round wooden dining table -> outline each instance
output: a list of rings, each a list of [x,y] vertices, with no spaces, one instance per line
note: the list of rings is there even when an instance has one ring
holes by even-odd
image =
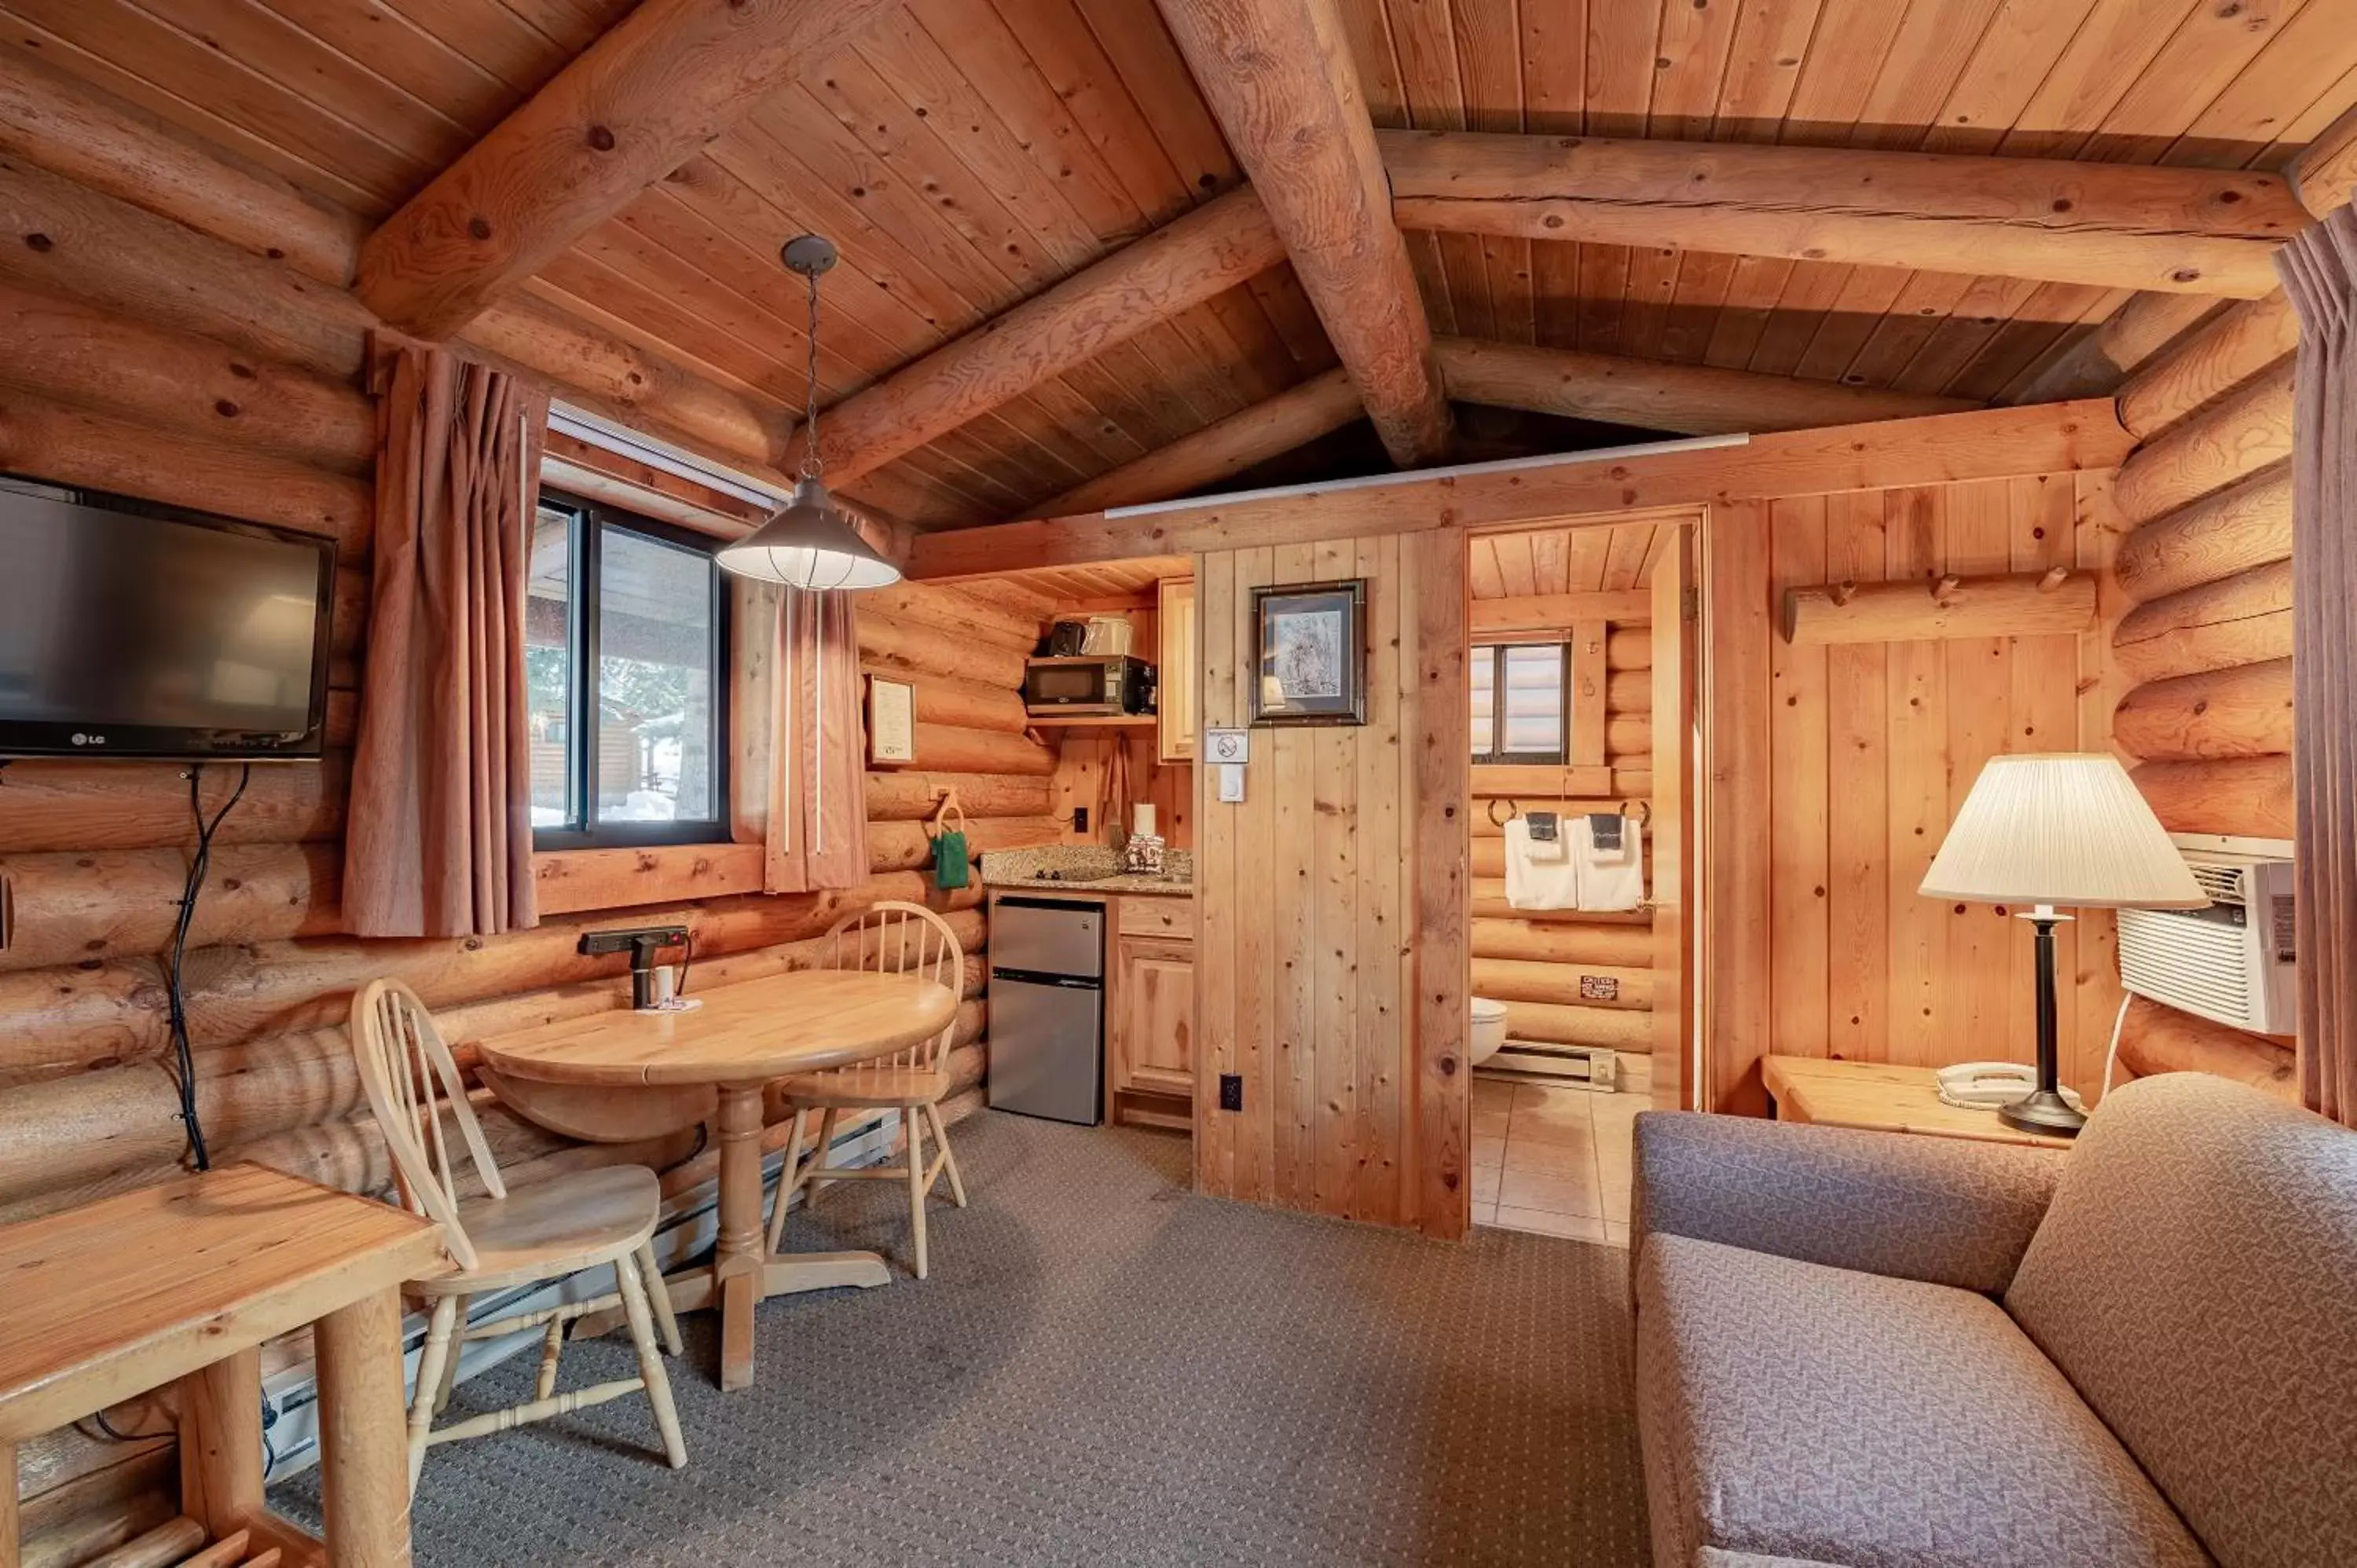
[[[719,1163],[718,1238],[714,1265],[665,1281],[678,1312],[718,1305],[722,1316],[721,1387],[732,1391],[753,1382],[753,1310],[768,1296],[823,1288],[882,1285],[891,1277],[882,1257],[869,1251],[769,1255],[763,1235],[764,1086],[776,1079],[871,1060],[921,1041],[951,1025],[959,1003],[955,993],[939,983],[908,974],[813,969],[709,988],[697,993],[698,1007],[678,1012],[619,1011],[559,1022],[479,1042],[483,1064],[505,1079],[587,1089],[671,1090],[708,1087],[717,1091],[711,1121]]]

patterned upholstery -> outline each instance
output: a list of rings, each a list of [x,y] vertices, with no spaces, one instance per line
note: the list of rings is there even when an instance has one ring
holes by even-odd
[[[1635,1119],[1631,1231],[1641,1250],[1652,1232],[1715,1240],[1809,1262],[1995,1294],[2006,1289],[2040,1220],[2064,1160],[2061,1153],[2037,1148],[1679,1112],[1645,1112]]]
[[[2116,1568],[2201,1568],[2210,1559],[2126,1452],[1994,1301],[1968,1291],[1835,1268],[1655,1231],[1637,1264],[1639,1416],[1658,1568],[1794,1562],[1873,1568],[2046,1568],[2080,1563]]]
[[[2144,1466],[2226,1568],[2357,1564],[2357,1133],[2244,1087],[2197,1074],[2172,1074],[2137,1081],[2112,1094],[2081,1138],[2050,1208],[2005,1299],[2007,1308]]]

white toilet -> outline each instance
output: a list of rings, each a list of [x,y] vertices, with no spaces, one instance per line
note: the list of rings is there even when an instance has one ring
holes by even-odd
[[[1470,1064],[1478,1068],[1500,1049],[1506,1038],[1507,1009],[1502,1002],[1478,996],[1471,998],[1471,1028]]]

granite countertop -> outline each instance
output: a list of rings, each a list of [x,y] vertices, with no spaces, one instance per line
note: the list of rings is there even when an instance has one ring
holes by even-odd
[[[1167,850],[1163,875],[1123,874],[1121,855],[1110,848],[1093,845],[1065,845],[986,852],[979,859],[984,886],[1003,890],[1086,895],[1135,895],[1189,897],[1193,894],[1191,851]],[[1045,871],[1061,872],[1060,878],[1042,878],[1037,874]]]

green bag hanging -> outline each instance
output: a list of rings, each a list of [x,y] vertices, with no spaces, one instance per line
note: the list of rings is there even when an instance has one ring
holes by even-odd
[[[933,842],[936,886],[944,890],[961,889],[968,886],[971,879],[970,852],[966,836],[963,829],[964,815],[952,798],[945,800],[939,820],[942,828]],[[948,825],[952,812],[960,826],[953,830]]]

